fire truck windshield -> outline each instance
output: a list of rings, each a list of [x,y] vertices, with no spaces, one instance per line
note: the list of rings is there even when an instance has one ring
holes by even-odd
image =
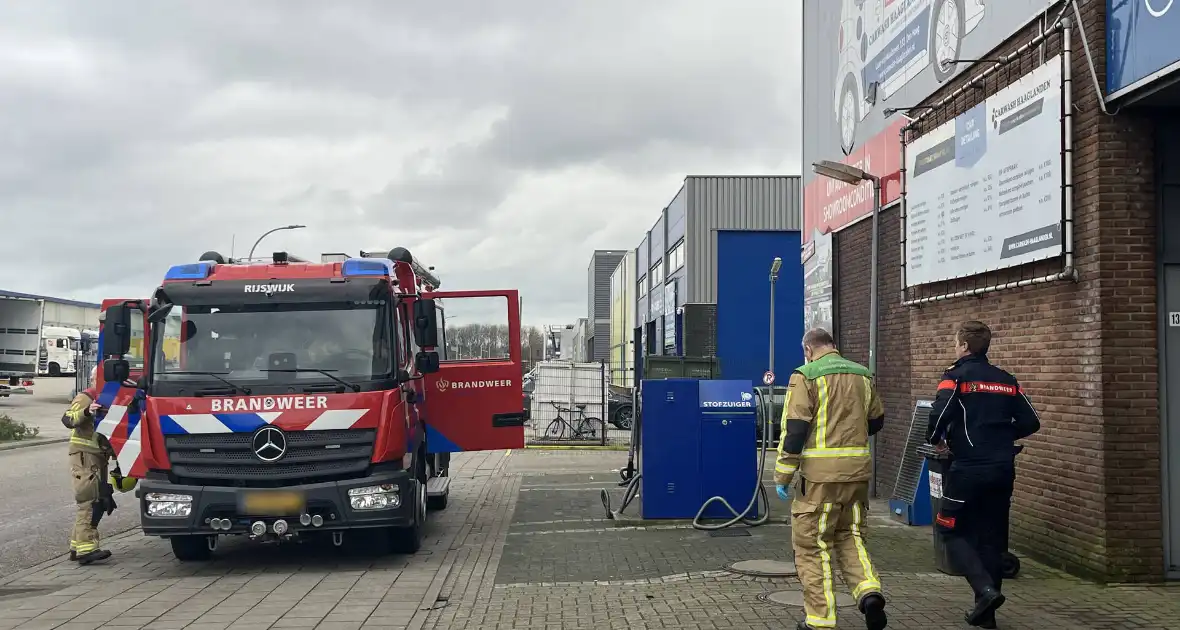
[[[390,308],[383,299],[360,302],[317,303],[286,303],[180,307],[182,318],[178,360],[166,355],[162,344],[157,344],[152,370],[153,381],[190,385],[198,382],[216,386],[224,379],[237,385],[267,380],[274,373],[284,373],[286,381],[302,384],[382,380],[391,377],[396,358],[391,336]],[[222,376],[214,379],[209,373]]]

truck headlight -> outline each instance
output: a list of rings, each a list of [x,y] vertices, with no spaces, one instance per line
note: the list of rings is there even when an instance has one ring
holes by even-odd
[[[395,484],[382,484],[382,485],[353,488],[348,491],[351,508],[357,510],[367,510],[392,509],[400,506],[399,486]]]
[[[187,517],[191,514],[193,498],[191,495],[166,493],[147,493],[145,497],[147,504],[146,514],[151,517],[164,518],[174,517],[178,518]]]

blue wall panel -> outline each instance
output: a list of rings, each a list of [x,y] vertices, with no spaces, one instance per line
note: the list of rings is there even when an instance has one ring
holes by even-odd
[[[1177,70],[1180,63],[1180,46],[1176,45],[1175,35],[1180,28],[1180,11],[1169,11],[1173,2],[1169,0],[1159,0],[1146,3],[1147,11],[1143,11],[1145,2],[1128,2],[1124,0],[1107,0],[1107,12],[1106,81],[1108,93],[1116,93],[1143,81],[1141,87],[1152,83]]]
[[[776,327],[775,370],[778,383],[785,385],[791,371],[803,363],[801,339],[804,332],[803,299],[803,272],[799,254],[801,244],[800,233],[796,231],[740,231],[718,230],[717,236],[717,350],[724,379],[749,379],[759,384],[769,361],[769,269],[774,256],[784,260],[776,288]]]

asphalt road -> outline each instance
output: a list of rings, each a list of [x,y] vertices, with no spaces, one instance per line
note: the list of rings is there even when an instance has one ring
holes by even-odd
[[[75,516],[67,457],[68,443],[58,443],[0,451],[0,577],[68,552],[68,543]],[[68,434],[58,422],[72,385],[72,378],[38,378],[34,396],[9,397],[0,402],[0,414],[7,414],[23,422],[43,428],[42,437],[63,437]],[[110,516],[104,517],[100,525],[102,536],[109,536],[139,526],[138,514],[133,494],[115,495],[120,507]]]

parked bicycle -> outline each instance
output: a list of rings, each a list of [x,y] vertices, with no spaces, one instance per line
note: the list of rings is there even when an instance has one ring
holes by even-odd
[[[549,423],[545,431],[546,437],[551,440],[574,440],[593,441],[600,440],[604,433],[604,423],[600,418],[587,416],[585,411],[587,404],[576,404],[573,409],[551,402],[550,404],[557,409],[557,417]],[[572,420],[567,420],[562,414],[572,415]]]

